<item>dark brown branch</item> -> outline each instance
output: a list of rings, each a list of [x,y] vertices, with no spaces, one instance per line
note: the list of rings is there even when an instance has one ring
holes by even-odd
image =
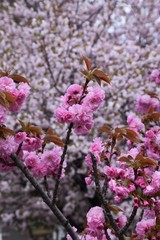
[[[0,157],[0,162],[7,166],[12,167],[16,166],[16,164],[14,163],[10,163],[1,158]]]
[[[53,198],[52,203],[54,204],[56,200],[59,186],[61,174],[62,174],[63,165],[65,158],[66,152],[67,154],[68,145],[70,137],[72,130],[74,124],[72,123],[71,122],[68,128],[67,135],[66,137],[63,151],[60,163],[60,166],[58,170],[57,180],[56,181],[54,190],[53,194]],[[89,81],[90,80],[86,79],[83,89],[81,99],[80,97],[79,104],[80,104],[85,94],[86,89],[89,82]]]
[[[63,153],[61,158],[60,165],[58,171],[57,179],[54,190],[52,203],[55,203],[58,191],[59,183],[60,183],[60,179],[63,167],[63,165],[65,158],[66,152],[67,154],[68,145],[71,133],[73,127],[73,123],[71,123],[68,128],[67,134],[64,147]]]
[[[49,192],[49,187],[47,179],[47,176],[45,176],[44,179],[44,184],[48,197],[51,198],[50,191]]]
[[[107,240],[111,240],[111,239],[107,231],[107,229],[104,225],[104,230],[106,237]],[[105,215],[105,212],[104,213]],[[106,224],[107,226],[107,223]]]
[[[130,216],[126,224],[123,228],[122,230],[121,228],[120,235],[121,235],[125,234],[131,224],[135,217],[137,212],[137,207],[134,207]]]
[[[123,236],[121,235],[120,234],[120,230],[117,225],[109,209],[107,201],[104,199],[100,186],[98,174],[97,164],[95,156],[90,152],[90,154],[92,161],[94,176],[95,180],[96,190],[98,196],[101,204],[104,210],[105,216],[106,218],[109,222],[111,226],[114,230],[115,231],[115,235],[120,239],[118,240],[124,240]]]
[[[23,173],[30,182],[31,183],[42,198],[43,200],[50,209],[54,214],[60,222],[60,223],[66,230],[72,238],[74,240],[79,240],[78,236],[77,235],[74,231],[72,227],[68,221],[56,205],[57,204],[52,204],[52,202],[44,191],[43,189],[36,180],[31,174],[24,164],[22,160],[18,158],[16,154],[11,154],[11,157],[13,161],[14,161],[16,165]]]
[[[21,150],[23,143],[24,142],[21,142],[18,147],[16,154],[18,156]]]

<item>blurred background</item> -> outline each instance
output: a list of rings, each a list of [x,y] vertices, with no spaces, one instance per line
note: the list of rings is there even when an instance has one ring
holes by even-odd
[[[95,128],[86,136],[78,136],[72,135],[67,156],[67,173],[61,184],[58,199],[58,206],[73,225],[82,231],[86,213],[90,207],[98,204],[93,186],[86,186],[85,181],[87,170],[84,159],[93,138],[98,135],[98,128],[105,123],[111,126],[119,126],[125,124],[127,116],[135,107],[136,98],[140,95],[157,90],[150,78],[151,70],[160,68],[159,58],[160,54],[160,0],[94,0],[47,0],[43,1],[37,0],[0,0],[0,66],[2,70],[9,69],[13,72],[18,73],[27,78],[32,85],[32,91],[21,112],[10,116],[8,120],[8,126],[17,130],[20,129],[17,119],[30,122],[46,129],[51,126],[58,135],[65,139],[67,125],[63,126],[55,121],[54,112],[59,103],[61,95],[63,95],[70,84],[77,83],[83,84],[84,80],[79,71],[84,67],[82,59],[83,54],[91,60],[93,66],[97,66],[109,75],[112,80],[111,86],[103,86],[106,93],[105,104],[95,116]],[[35,240],[46,239],[63,239],[64,234],[62,229],[57,221],[22,174],[17,169],[0,175],[0,219],[2,232],[0,239],[5,240],[31,239]],[[50,187],[54,186],[54,180],[50,179]]]

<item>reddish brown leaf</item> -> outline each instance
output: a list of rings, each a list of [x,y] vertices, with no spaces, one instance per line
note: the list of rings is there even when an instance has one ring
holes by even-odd
[[[45,143],[49,143],[52,142],[59,146],[63,147],[64,145],[63,141],[54,133],[53,132],[51,128],[49,128],[46,133],[46,135],[43,140],[44,140]]]
[[[94,75],[94,77],[96,81],[99,85],[100,87],[101,85],[101,79]]]
[[[97,77],[102,80],[109,84],[110,84],[110,80],[111,81],[108,75],[106,75],[103,71],[96,69],[95,68],[92,72],[92,74],[96,77]]]
[[[99,130],[100,133],[106,132],[109,133],[111,132],[111,128],[109,126],[105,125],[99,128]]]
[[[4,91],[5,97],[6,95],[6,100],[10,103],[16,103],[16,101],[12,94],[8,92]]]
[[[135,163],[138,163],[139,166],[143,168],[154,166],[158,166],[158,161],[155,160],[148,157],[144,157],[140,154],[138,154],[135,159]]]
[[[129,163],[131,159],[130,157],[125,157],[123,156],[119,158],[118,161],[122,162]]]
[[[28,84],[29,85],[30,85],[27,79],[17,74],[13,74],[9,76],[11,78],[17,83],[23,82]]]
[[[26,127],[24,122],[21,120],[19,120],[20,123],[23,130],[25,131],[25,127]]]
[[[28,129],[26,129],[34,135],[34,136],[38,136],[38,138],[41,134],[42,136],[42,131],[43,133],[42,128],[32,125],[29,125]]]
[[[137,138],[138,136],[136,132],[130,129],[126,128],[126,135],[125,135],[127,139],[128,139],[133,142],[139,142],[141,141]]]
[[[15,135],[14,131],[4,126],[0,126],[0,138],[7,139],[5,138],[9,135],[14,136]]]
[[[22,120],[19,120],[20,123],[23,130],[24,131],[29,134],[30,133],[31,133],[36,137],[40,137],[43,133],[42,127],[41,129],[40,127],[30,124],[29,122],[25,124]]]
[[[115,130],[116,133],[119,133],[125,135],[123,134],[127,134],[126,133],[125,129],[120,128],[116,127]]]
[[[57,136],[52,134],[53,135],[46,135],[43,140],[44,140],[45,143],[51,143],[52,142],[59,146],[63,147],[64,145],[63,141]]]
[[[0,77],[8,76],[9,74],[8,73],[4,71],[0,71]]]
[[[120,212],[123,212],[123,210],[119,207],[115,205],[108,205],[109,210],[116,214]]]
[[[8,108],[9,108],[9,104],[7,100],[6,101],[6,96],[2,90],[0,90],[0,103],[3,107]]]
[[[91,63],[89,59],[87,57],[83,56],[83,61],[84,59],[88,72],[91,68]]]

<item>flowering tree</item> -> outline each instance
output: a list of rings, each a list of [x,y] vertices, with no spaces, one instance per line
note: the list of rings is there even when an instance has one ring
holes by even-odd
[[[83,159],[94,136],[99,134],[97,130],[100,126],[107,123],[111,127],[126,125],[126,119],[130,111],[134,109],[135,100],[139,96],[139,102],[158,106],[157,99],[153,96],[153,92],[159,91],[151,80],[149,73],[155,68],[159,69],[159,12],[158,1],[136,1],[115,1],[47,1],[39,3],[39,1],[10,1],[12,5],[6,0],[1,2],[0,26],[1,42],[0,52],[3,57],[2,66],[13,67],[24,74],[30,81],[33,90],[31,96],[18,114],[8,120],[8,126],[12,126],[18,130],[17,117],[48,129],[49,125],[65,138],[63,126],[57,123],[53,115],[54,110],[58,113],[61,109],[57,110],[60,96],[64,94],[70,83],[79,83],[80,76],[77,69],[82,63],[80,54],[87,54],[92,60],[94,66],[98,65],[107,70],[112,79],[112,83],[106,92],[104,108],[99,109],[99,115],[95,120],[95,126],[89,134],[87,139],[80,135],[78,137],[74,134],[69,143],[73,142],[68,151],[68,162],[67,175],[61,180],[63,187],[59,186],[59,193],[65,193],[65,197],[58,197],[60,207],[74,224],[83,223],[84,215],[80,215],[78,211],[82,213],[82,209],[88,210],[91,205],[91,199],[94,195],[94,189],[91,185],[84,189],[81,187],[87,172]],[[13,224],[25,229],[29,225],[30,219],[34,222],[37,217],[44,223],[43,214],[47,215],[52,228],[53,218],[46,208],[22,175],[14,171],[10,174],[4,174],[1,183],[1,193],[4,197],[1,200],[2,221]],[[25,206],[18,201],[19,188],[23,191],[21,197],[26,202]],[[35,206],[38,210],[36,214],[30,211],[35,205],[35,199],[39,203]],[[90,113],[88,121],[91,127],[93,121]],[[74,131],[83,130],[75,127]],[[13,181],[17,184],[8,184]],[[77,154],[77,148],[81,149]],[[10,206],[6,203],[10,200]],[[77,161],[81,166],[77,166]]]
[[[69,124],[64,144],[50,127],[44,134],[41,128],[29,123],[25,123],[20,120],[22,130],[15,134],[14,131],[4,125],[6,121],[8,111],[18,111],[31,90],[28,81],[20,75],[1,72],[0,85],[1,93],[0,97],[1,103],[1,142],[0,163],[1,171],[4,172],[11,170],[16,167],[19,168],[35,189],[69,234],[68,239],[125,239],[127,236],[133,239],[155,239],[160,237],[159,234],[160,218],[159,220],[160,204],[159,195],[160,187],[159,182],[160,178],[159,171],[159,154],[160,156],[159,143],[160,130],[158,123],[160,116],[159,112],[157,112],[160,108],[160,102],[158,98],[155,94],[151,97],[144,97],[137,100],[137,110],[145,114],[141,119],[132,114],[128,116],[128,126],[112,128],[106,125],[100,127],[100,132],[107,136],[103,142],[102,138],[96,138],[93,142],[86,157],[86,163],[88,166],[88,175],[86,178],[86,184],[95,186],[99,201],[98,205],[90,209],[87,214],[87,220],[85,231],[79,235],[60,210],[57,205],[57,195],[61,179],[65,176],[65,171],[67,163],[65,158],[72,130],[78,135],[85,134],[89,132],[93,126],[93,112],[99,108],[104,99],[105,95],[104,91],[98,86],[90,86],[93,79],[100,85],[102,81],[110,85],[110,79],[104,72],[96,68],[92,68],[89,58],[83,57],[87,68],[81,71],[85,78],[85,82],[83,86],[76,84],[70,86],[65,94],[61,99],[61,105],[56,110],[55,115],[58,122]],[[160,82],[160,74],[158,70],[154,70],[151,75],[152,80],[159,84]],[[54,189],[52,190],[48,184],[49,176],[55,179]],[[118,143],[124,141],[127,138],[127,146],[124,153],[121,151],[123,144]],[[40,179],[44,179],[45,184],[43,188],[40,183]],[[47,147],[47,145],[54,143],[54,146]],[[138,219],[135,218],[138,212]]]

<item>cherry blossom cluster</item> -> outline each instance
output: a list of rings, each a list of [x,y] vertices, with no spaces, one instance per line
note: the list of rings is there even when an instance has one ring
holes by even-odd
[[[43,136],[39,137],[39,138],[32,135],[32,134],[28,135],[24,132],[19,132],[14,136],[9,136],[8,135],[6,139],[0,139],[0,158],[5,160],[5,162],[0,162],[0,170],[3,171],[7,171],[13,169],[14,166],[8,166],[5,164],[6,162],[11,164],[13,161],[10,157],[11,153],[16,153],[20,144],[22,144],[21,149],[18,156],[22,159],[23,159],[24,163],[29,170],[33,173],[33,175],[39,178],[42,178],[46,176],[51,176],[56,177],[58,173],[59,166],[62,153],[61,147],[55,147],[50,150],[46,150],[46,148],[42,153],[42,146],[44,142],[42,138]],[[64,176],[64,168],[63,171],[63,175],[61,176]],[[65,163],[64,166],[65,168]]]
[[[5,139],[0,137],[0,170],[3,172],[10,170],[14,168],[13,160],[11,159],[10,155],[17,152],[21,143],[21,148],[18,154],[21,159],[23,159],[25,165],[32,171],[34,175],[41,178],[47,176],[52,176],[56,177],[58,173],[59,166],[62,153],[61,147],[55,147],[51,150],[46,150],[42,151],[42,147],[44,143],[43,136],[36,137],[32,134],[28,134],[25,132],[19,132],[12,136],[8,135]],[[7,111],[13,112],[17,111],[21,108],[23,103],[26,99],[28,95],[30,90],[30,86],[26,83],[21,82],[17,85],[11,78],[7,77],[2,77],[0,80],[0,90],[4,92],[1,93],[8,93],[12,96],[15,101],[9,102],[9,106],[8,110],[4,105],[0,105],[1,110],[0,113],[0,125],[4,124],[7,119]],[[64,174],[64,168],[63,170],[63,176]]]
[[[92,128],[94,123],[93,120],[93,115],[94,111],[98,109],[102,103],[105,97],[105,95],[104,90],[97,86],[98,87],[87,87],[83,95],[83,87],[77,84],[73,84],[68,88],[66,93],[61,99],[61,103],[60,107],[57,108],[55,113],[57,121],[61,123],[73,123],[74,125],[74,132],[78,135],[88,133],[88,131]]]
[[[159,85],[160,83],[160,71],[158,69],[154,69],[151,74],[151,77],[152,81],[153,81],[157,84]]]
[[[137,112],[144,114],[147,113],[148,110],[151,106],[155,111],[159,111],[160,107],[160,103],[158,99],[156,98],[150,97],[150,96],[146,94],[141,96],[137,99],[137,104],[136,109],[137,107]]]
[[[143,213],[140,220],[136,223],[135,233],[133,232],[132,236],[135,237],[139,236],[139,239],[157,239],[160,237],[160,233],[157,224],[159,218],[160,204],[159,196],[160,188],[160,169],[159,165],[160,153],[159,143],[160,139],[160,128],[155,120],[155,126],[146,124],[142,122],[141,118],[132,113],[128,117],[127,122],[130,128],[135,134],[138,137],[139,141],[134,141],[134,139],[129,137],[129,140],[127,140],[128,150],[125,154],[116,149],[118,148],[113,145],[113,138],[114,140],[113,133],[109,135],[109,139],[107,142],[103,142],[101,138],[96,138],[93,142],[85,159],[89,170],[86,179],[86,183],[89,185],[94,185],[93,154],[96,161],[98,172],[101,176],[101,180],[100,181],[102,186],[106,185],[107,189],[106,196],[110,191],[113,195],[115,204],[121,204],[125,200],[132,197],[132,203],[135,209],[141,209]],[[126,223],[127,221],[127,215],[122,215]],[[146,108],[145,113],[150,109],[149,104]],[[159,103],[158,98],[157,101]]]
[[[160,38],[159,31],[159,8],[157,0],[149,1],[140,0],[136,1],[107,1],[103,0],[99,1],[56,1],[18,0],[16,1],[1,1],[0,27],[3,38],[0,39],[0,50],[4,66],[13,66],[28,76],[35,90],[32,95],[27,104],[18,115],[18,119],[21,116],[39,125],[46,127],[50,126],[54,129],[53,113],[59,101],[60,90],[64,92],[68,83],[68,78],[72,83],[74,78],[78,82],[79,76],[77,72],[78,66],[82,63],[79,54],[86,54],[91,57],[95,64],[108,69],[109,73],[112,77],[112,86],[107,97],[106,105],[104,109],[100,109],[99,118],[95,119],[95,127],[92,132],[102,124],[106,122],[113,126],[124,122],[129,111],[134,109],[133,103],[137,93],[139,96],[147,90],[155,91],[154,83],[148,75],[154,68],[158,70],[154,74],[156,81],[159,81],[158,73],[159,69]],[[72,171],[72,174],[66,178],[64,188],[68,194],[72,195],[72,200],[70,204],[73,208],[68,209],[68,215],[72,216],[76,219],[76,223],[82,223],[84,217],[75,217],[83,206],[88,206],[85,199],[80,203],[78,196],[86,195],[85,192],[80,191],[75,194],[74,172],[78,175],[77,171]],[[70,161],[82,157],[77,148],[86,153],[89,147],[90,141],[88,140],[83,144],[82,136],[78,137],[74,135],[74,145],[69,151],[73,153],[68,155]],[[26,203],[22,210],[29,211],[33,217],[33,213],[30,209],[34,207],[35,201],[30,199],[30,203],[28,209]],[[17,184],[12,184],[8,186],[8,199],[11,199],[13,186],[15,189]],[[15,126],[17,115],[8,118],[10,126]],[[1,212],[6,211],[3,207],[8,201],[6,197],[1,198]],[[63,135],[63,128],[56,124],[59,135]],[[52,76],[50,74],[46,59],[48,55]],[[22,223],[15,218],[11,226]],[[12,175],[12,182],[17,183],[17,176]],[[21,195],[22,201],[25,201],[23,192]],[[68,179],[70,179],[70,186],[71,192],[69,189]],[[76,214],[71,214],[74,208]],[[4,176],[3,181],[8,182]],[[22,180],[19,176],[19,184]],[[66,200],[69,197],[66,193]],[[39,219],[37,214],[35,219]],[[51,104],[54,100],[55,104]],[[51,223],[55,221],[47,221]],[[18,207],[20,207],[17,200]]]
[[[18,84],[15,83],[12,78],[6,77],[1,77],[0,80],[0,90],[5,93],[5,92],[11,94],[14,100],[9,104],[9,111],[14,112],[15,112],[19,111],[22,106],[22,105],[29,94],[30,90],[30,86],[26,83],[21,82]],[[5,106],[0,105],[0,125],[6,122],[7,116],[7,110]]]

